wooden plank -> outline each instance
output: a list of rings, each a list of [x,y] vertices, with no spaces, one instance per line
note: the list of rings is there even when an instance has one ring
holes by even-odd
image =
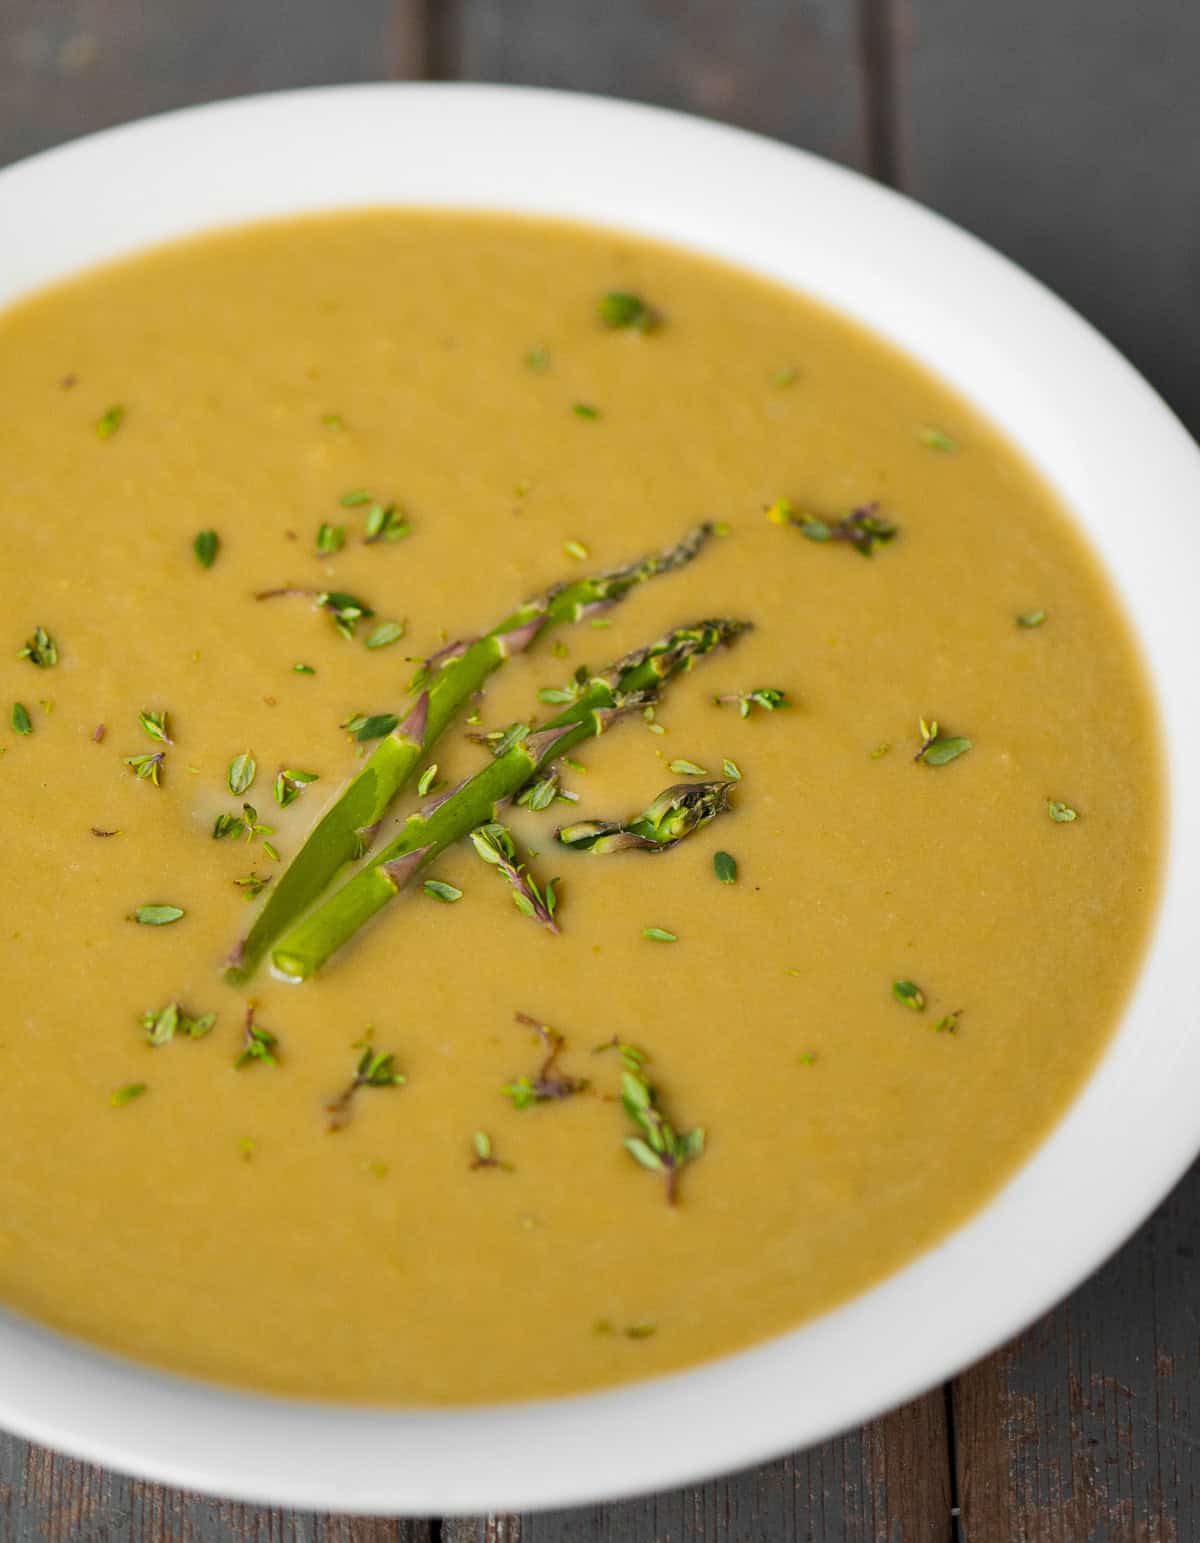
[[[423,0],[355,0],[352,8],[319,0],[288,0],[286,6],[241,0],[4,0],[0,40],[0,165],[69,138],[142,115],[227,96],[318,83],[423,74],[427,65]]]
[[[861,77],[855,7],[838,0],[648,0],[457,0],[443,24],[443,69],[462,78],[552,86],[625,96],[705,114],[808,147],[847,164],[861,167],[867,160],[866,106]]]
[[[756,1543],[818,1540],[822,1543],[951,1543],[953,1535],[944,1402],[940,1391],[836,1440],[760,1468],[697,1486],[611,1505],[521,1516],[500,1516],[446,1520],[442,1525],[442,1543],[720,1543]]]
[[[1200,287],[1195,273],[1200,240],[1200,6],[1177,0],[1010,0],[1004,5],[964,5],[961,0],[903,0],[906,11],[896,85],[902,118],[901,171],[906,188],[1007,252],[1075,304],[1128,354],[1195,430],[1200,433],[1200,379],[1184,341],[1200,333]]]
[[[963,1523],[967,1543],[1081,1543],[1179,1543],[1200,1536],[1200,1170],[1198,1165],[1133,1240],[1071,1299],[1000,1352],[957,1380],[955,1402]]]

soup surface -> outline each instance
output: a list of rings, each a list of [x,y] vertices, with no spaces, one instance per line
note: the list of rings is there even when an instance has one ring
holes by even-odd
[[[880,1280],[981,1206],[1059,1117],[1110,1035],[1137,967],[1155,894],[1161,809],[1156,722],[1131,639],[1102,574],[1054,498],[1018,454],[957,395],[846,319],[745,273],[618,234],[518,219],[381,211],[252,227],[160,250],[43,293],[0,317],[0,699],[1,1121],[0,1298],[17,1310],[116,1351],[191,1374],[295,1395],[403,1402],[510,1399],[578,1390],[678,1368],[786,1329]],[[671,546],[702,518],[718,529],[689,565],[636,585],[619,606],[545,631],[494,674],[420,763],[372,847],[377,854],[411,810],[491,761],[477,734],[569,710],[577,668],[596,670],[684,622],[732,617],[754,626],[560,762],[557,801],[499,813],[540,890],[556,875],[558,936],[516,906],[505,875],[459,839],[305,984],[224,978],[223,962],[342,783],[409,705],[412,661],[493,626],[531,595]],[[667,850],[574,851],[554,840],[563,822],[631,819],[670,785],[713,783],[730,807]],[[649,1086],[683,1151],[637,1105]]]

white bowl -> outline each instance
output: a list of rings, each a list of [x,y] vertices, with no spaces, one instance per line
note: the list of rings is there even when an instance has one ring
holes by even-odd
[[[650,108],[578,96],[483,86],[377,85],[304,91],[199,108],[103,133],[0,173],[0,302],[99,260],[205,227],[310,209],[407,203],[540,212],[606,223],[712,253],[815,294],[889,337],[959,388],[1020,444],[1074,510],[1113,574],[1149,659],[1166,734],[1171,830],[1164,900],[1140,981],[1120,1029],[1086,1088],[1042,1146],[987,1207],[938,1246],[866,1294],[786,1335],[689,1372],[575,1399],[455,1411],[379,1411],[248,1396],[151,1372],[0,1314],[0,1424],[95,1461],[182,1486],[293,1506],[432,1514],[561,1505],[678,1484],[814,1442],[913,1396],[990,1350],[1069,1291],[1128,1235],[1186,1168],[1200,1144],[1200,1044],[1194,964],[1200,899],[1200,724],[1194,680],[1200,637],[1194,575],[1200,568],[1200,453],[1157,396],[1114,349],[1052,294],[982,244],[903,198],[811,156],[753,136]]]

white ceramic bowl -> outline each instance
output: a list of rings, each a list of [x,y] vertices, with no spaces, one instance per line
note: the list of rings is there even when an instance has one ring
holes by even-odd
[[[1200,1057],[1194,965],[1200,896],[1200,730],[1195,675],[1200,636],[1194,577],[1200,566],[1200,453],[1134,369],[1072,311],[1014,266],[943,220],[847,171],[757,137],[662,111],[592,98],[481,86],[382,85],[314,90],[216,105],[112,130],[0,173],[0,302],[100,259],[206,227],[298,210],[404,203],[542,212],[607,223],[712,253],[817,295],[891,338],[964,392],[1026,450],[1078,515],[1116,580],[1151,664],[1168,745],[1171,834],[1164,900],[1145,968],[1123,1024],[1087,1087],[1045,1143],[983,1212],[905,1269],[835,1312],[741,1354],[680,1374],[607,1393],[517,1406],[386,1412],[251,1397],[150,1372],[0,1314],[0,1424],[95,1461],[187,1487],[297,1506],[430,1514],[559,1505],[677,1484],[804,1446],[912,1396],[993,1348],[1071,1289],[1126,1237],[1182,1173],[1200,1145]]]

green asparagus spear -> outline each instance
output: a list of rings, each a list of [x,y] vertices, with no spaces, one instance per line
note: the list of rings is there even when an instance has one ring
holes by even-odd
[[[381,741],[317,824],[276,884],[270,899],[229,957],[226,978],[235,984],[251,976],[275,941],[299,920],[346,864],[367,852],[385,813],[424,756],[464,703],[476,693],[493,671],[551,627],[573,622],[617,603],[643,581],[674,571],[691,562],[712,535],[713,526],[706,522],[690,530],[678,544],[660,554],[647,556],[623,567],[557,587],[525,603],[483,637],[450,645],[428,661],[412,687],[417,696],[397,727]]]
[[[604,731],[616,717],[657,700],[661,685],[719,646],[730,642],[748,628],[748,623],[718,619],[675,630],[645,648],[625,657],[589,682],[576,701],[535,732],[519,724],[500,742],[494,759],[480,771],[409,817],[398,836],[386,845],[372,861],[285,935],[271,956],[277,975],[294,981],[306,980],[445,848],[496,817],[498,808],[514,796],[536,773],[577,744]]]
[[[658,852],[667,850],[729,808],[729,792],[737,785],[732,781],[719,780],[676,784],[666,789],[639,815],[626,822],[604,821],[577,821],[556,831],[557,840],[573,850],[605,854],[631,849]]]

